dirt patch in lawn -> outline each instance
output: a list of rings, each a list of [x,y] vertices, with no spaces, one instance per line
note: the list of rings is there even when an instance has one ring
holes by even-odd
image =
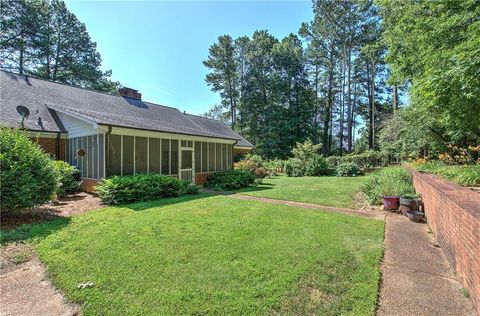
[[[62,294],[54,288],[48,279],[45,266],[39,260],[32,246],[27,243],[16,242],[5,245],[0,248],[0,293],[2,298],[0,306],[0,315],[79,315],[81,310],[80,306],[66,302]],[[1,212],[1,230],[13,229],[24,224],[33,224],[84,213],[88,211],[104,207],[99,198],[83,192],[62,198],[56,203],[51,203],[31,209],[13,212]]]
[[[13,229],[24,224],[30,224],[53,220],[62,217],[67,217],[100,208],[105,207],[101,202],[100,198],[90,194],[81,192],[61,198],[55,203],[50,203],[30,209],[10,212],[2,212],[1,217],[1,229],[6,230]]]
[[[2,304],[0,304],[0,315],[78,315],[80,312],[80,306],[66,302],[62,294],[56,290],[48,280],[45,268],[38,258],[30,245],[18,243],[19,244],[10,244],[1,248],[0,276]]]

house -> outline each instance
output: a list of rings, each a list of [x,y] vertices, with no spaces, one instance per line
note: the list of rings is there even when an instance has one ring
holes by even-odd
[[[119,95],[114,95],[12,73],[0,70],[0,124],[9,127],[19,127],[23,126],[42,147],[58,159],[62,159],[79,168],[87,191],[91,190],[93,184],[101,178],[116,175],[126,175],[138,173],[159,173],[174,176],[200,184],[204,183],[208,174],[231,169],[235,155],[248,152],[253,148],[252,144],[219,121],[185,113],[174,108],[143,101],[140,93],[136,90],[124,87],[118,90]],[[29,116],[22,117],[26,107]]]

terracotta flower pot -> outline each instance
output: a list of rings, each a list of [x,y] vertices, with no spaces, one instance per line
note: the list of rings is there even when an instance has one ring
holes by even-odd
[[[399,208],[400,202],[400,198],[397,196],[383,196],[383,199],[384,209],[391,210],[396,210]]]

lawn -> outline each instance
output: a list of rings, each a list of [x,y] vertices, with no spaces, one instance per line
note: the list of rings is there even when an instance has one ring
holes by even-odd
[[[335,177],[331,176],[317,177],[287,177],[283,176],[270,179],[264,179],[262,184],[258,186],[239,190],[238,193],[254,196],[303,202],[324,205],[342,207],[354,207],[354,195],[361,190],[361,187],[365,180],[365,177]]]
[[[42,261],[46,263],[54,284],[64,292],[71,301],[83,302],[83,315],[112,314],[144,314],[149,315],[172,314],[316,314],[327,315],[340,314],[365,315],[374,313],[379,283],[383,235],[383,222],[357,217],[252,201],[243,201],[221,196],[199,195],[108,208],[76,216],[63,223],[50,222],[36,225],[9,236],[17,238],[37,236],[36,247]],[[95,283],[93,287],[79,290],[76,285],[88,281]]]

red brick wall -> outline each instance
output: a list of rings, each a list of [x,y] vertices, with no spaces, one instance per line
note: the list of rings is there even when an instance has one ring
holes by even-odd
[[[60,139],[58,140],[60,144],[60,153],[59,157],[56,157],[56,145],[57,139],[55,138],[32,138],[32,141],[37,142],[45,151],[49,153],[57,159],[60,160],[65,160],[65,154],[66,150],[65,148],[66,144],[66,140],[64,139]]]
[[[208,175],[213,174],[213,172],[209,172],[205,173],[196,173],[195,176],[195,184],[198,185],[204,185],[206,183]]]
[[[98,182],[100,180],[88,179],[82,178],[81,181],[81,190],[88,193],[93,193],[94,187]]]
[[[444,253],[450,262],[464,288],[467,289],[478,313],[480,314],[480,194],[459,185],[452,183],[434,175],[412,171],[413,181],[416,191],[422,195],[428,224],[433,231]]]

